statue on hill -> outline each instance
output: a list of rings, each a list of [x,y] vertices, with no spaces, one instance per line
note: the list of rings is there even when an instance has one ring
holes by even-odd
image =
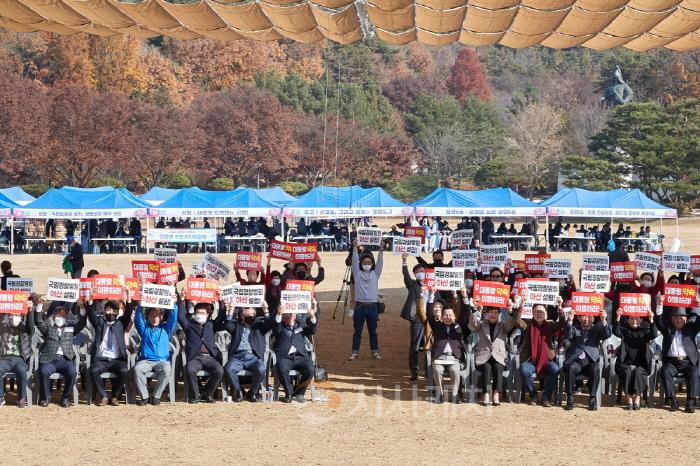
[[[623,80],[620,68],[617,66],[613,76],[607,81],[604,89],[604,93],[601,99],[606,105],[611,106],[622,105],[630,102],[634,95],[632,90],[628,84]]]

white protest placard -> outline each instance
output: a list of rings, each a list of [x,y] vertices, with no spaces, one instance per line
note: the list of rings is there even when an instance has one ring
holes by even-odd
[[[557,282],[533,280],[527,280],[525,286],[525,299],[531,306],[535,304],[553,305],[557,305],[557,298],[559,295],[559,285]]]
[[[422,247],[421,242],[421,238],[413,237],[408,238],[400,237],[393,237],[392,242],[392,249],[394,255],[401,255],[404,253],[415,257],[420,256],[420,252]]]
[[[472,271],[476,271],[478,267],[478,256],[479,252],[476,250],[452,250],[452,265],[457,268],[461,268]]]
[[[464,229],[462,230],[456,230],[451,233],[451,243],[453,248],[468,247],[470,246],[473,240],[474,235],[474,231],[471,229]]]
[[[572,263],[571,259],[555,259],[549,258],[544,261],[545,274],[550,278],[568,278],[572,271]]]
[[[237,307],[260,307],[265,296],[265,285],[233,285],[233,305]]]
[[[437,267],[434,270],[434,285],[437,290],[461,290],[464,286],[464,268],[459,268]]]
[[[167,309],[173,309],[175,304],[175,287],[168,285],[160,285],[148,283],[143,283],[141,290],[141,304],[143,307]]]
[[[367,227],[363,228],[357,228],[357,245],[373,246],[377,246],[381,245],[382,239],[382,232],[380,228],[371,228]]]
[[[231,267],[211,253],[206,253],[198,266],[200,273],[204,273],[207,278],[211,278],[217,280],[226,280],[230,273]]]
[[[661,264],[661,256],[655,254],[642,252],[638,252],[635,256],[635,267],[637,271],[648,272],[656,272]]]
[[[47,296],[49,300],[54,301],[73,302],[77,302],[79,298],[80,288],[80,280],[76,279],[62,279],[48,278],[48,287]]]
[[[609,257],[606,255],[584,255],[582,269],[585,271],[609,271]]]
[[[311,293],[308,291],[296,291],[282,290],[279,308],[282,313],[307,313],[311,307]]]
[[[235,284],[221,285],[219,288],[219,296],[222,301],[227,302],[233,299],[235,288],[240,284],[236,283]]]
[[[581,291],[588,292],[592,292],[605,293],[609,291],[610,287],[610,271],[584,271],[581,272]]]
[[[6,287],[8,291],[24,291],[30,294],[33,292],[33,279],[29,278],[22,278],[8,277],[6,283]]]
[[[665,252],[663,255],[662,262],[663,272],[688,272],[690,267],[690,254],[682,253]]]
[[[480,262],[483,264],[494,264],[499,267],[502,267],[504,263],[508,260],[508,244],[496,244],[494,245],[482,245],[480,248]]]
[[[174,248],[154,248],[154,260],[166,264],[170,264],[176,262],[177,258],[177,250]]]

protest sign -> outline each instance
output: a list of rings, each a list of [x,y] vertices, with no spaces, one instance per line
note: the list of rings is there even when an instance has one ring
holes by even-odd
[[[609,271],[609,257],[605,255],[584,255],[582,269],[585,271]]]
[[[394,255],[401,255],[405,253],[411,256],[418,257],[422,248],[421,239],[413,237],[411,238],[393,237],[392,242],[392,249]]]
[[[314,287],[315,283],[310,280],[294,280],[288,279],[285,283],[285,290],[292,291],[309,291],[312,299],[314,296]]]
[[[28,301],[29,295],[26,291],[10,290],[5,291],[0,291],[0,314],[26,314],[28,311]]]
[[[92,293],[91,298],[95,300],[120,300],[125,298],[122,282],[118,275],[97,275],[92,277],[92,282],[91,287],[94,291]]]
[[[80,280],[76,279],[62,279],[48,278],[48,287],[47,296],[49,300],[53,301],[74,302],[78,301],[80,293]]]
[[[667,252],[663,253],[662,262],[663,272],[674,272],[678,273],[683,272],[688,272],[690,267],[690,255],[683,253],[677,253]]]
[[[368,227],[364,228],[357,228],[357,244],[360,245],[373,246],[377,246],[381,245],[382,239],[382,233],[380,228],[371,228]]]
[[[515,281],[515,285],[511,291],[513,295],[524,297],[527,284],[528,281],[541,281],[548,282],[549,280],[543,277],[536,277],[534,278],[520,279]]]
[[[545,274],[550,278],[555,279],[563,278],[567,278],[571,275],[572,271],[572,263],[571,259],[555,259],[549,258],[544,261]]]
[[[508,260],[508,244],[496,244],[494,245],[482,245],[480,248],[480,262],[483,264],[492,264],[498,267],[502,267],[504,263]]]
[[[291,243],[291,261],[295,263],[302,262],[310,262],[318,260],[318,243]]]
[[[511,259],[512,266],[508,273],[514,273],[518,271],[524,272],[526,268],[526,264],[524,259],[520,260],[521,259]]]
[[[581,271],[581,290],[585,292],[592,292],[605,293],[610,290],[610,271]]]
[[[233,305],[237,307],[260,307],[265,297],[265,285],[235,285],[233,288]]]
[[[152,283],[158,283],[160,272],[160,264],[154,260],[132,260],[132,276],[140,281],[144,281]]]
[[[140,296],[141,307],[145,307],[167,309],[173,309],[175,304],[175,286],[163,285],[148,283],[144,283],[141,289]]]
[[[281,313],[307,313],[311,307],[311,294],[307,291],[294,291],[284,290],[281,292],[280,307]]]
[[[456,230],[451,233],[451,243],[453,248],[460,248],[462,247],[469,248],[473,240],[474,235],[474,231],[471,229],[465,229],[463,230]]]
[[[222,301],[228,302],[233,299],[234,294],[234,290],[236,286],[240,286],[236,282],[235,284],[221,285],[219,288],[219,296]]]
[[[292,251],[292,245],[293,244],[276,240],[271,240],[270,246],[271,258],[283,260],[287,261],[291,261]]]
[[[527,280],[525,286],[525,291],[524,296],[527,303],[535,304],[556,305],[559,294],[559,284],[556,282],[547,281]]]
[[[239,251],[236,256],[236,268],[240,270],[245,270],[258,271],[262,269],[262,253],[255,252]]]
[[[697,285],[675,284],[666,284],[664,288],[663,303],[665,306],[678,307],[696,307],[696,303]]]
[[[434,279],[435,289],[440,290],[461,290],[464,286],[464,268],[435,267],[434,272]]]
[[[8,291],[24,291],[30,294],[33,292],[33,279],[29,278],[24,278],[8,277],[6,281],[6,287]]]
[[[525,268],[526,273],[531,274],[543,274],[545,271],[545,260],[551,257],[549,254],[525,254]]]
[[[435,276],[434,269],[432,268],[427,268],[423,270],[425,274],[424,279],[422,283],[423,285],[429,288],[433,288],[434,286],[434,280]]]
[[[422,244],[426,236],[426,231],[424,227],[411,227],[407,226],[404,230],[404,237],[409,238],[420,238]]]
[[[610,263],[610,270],[611,274],[610,279],[614,282],[634,282],[636,278],[636,268],[634,262],[629,261],[627,262],[620,262]]]
[[[83,277],[79,279],[79,295],[80,299],[87,300],[91,298],[91,292],[93,284],[93,279],[91,278]]]
[[[187,285],[185,293],[186,298],[191,301],[207,303],[213,303],[217,301],[218,297],[218,282],[212,279],[202,278],[187,278]]]
[[[642,252],[635,253],[635,266],[637,271],[642,272],[656,272],[661,264],[661,257],[655,254]]]
[[[505,284],[494,282],[475,280],[473,288],[473,298],[476,304],[486,307],[492,307],[503,308],[507,307],[510,295],[510,286]]]
[[[452,263],[453,267],[466,269],[467,270],[473,271],[477,270],[478,266],[478,250],[452,250]]]
[[[604,309],[604,297],[601,293],[579,292],[573,292],[571,298],[572,310],[575,315],[586,315],[599,316]]]
[[[174,263],[177,259],[177,250],[173,248],[155,248],[154,253],[154,260],[165,264]]]
[[[689,270],[694,273],[696,273],[696,274],[700,272],[700,255],[691,255],[690,258]]]
[[[140,300],[140,282],[137,278],[131,277],[124,277],[124,285],[128,288],[130,292],[130,296],[133,301],[137,301]]]
[[[160,263],[159,276],[158,284],[174,285],[178,282],[179,274],[179,265],[177,261],[169,264],[164,264]]]
[[[651,309],[651,295],[644,293],[620,293],[619,298],[619,308],[621,312],[621,315],[628,316],[648,316],[649,312]]]
[[[207,278],[211,278],[217,280],[226,280],[230,274],[231,268],[222,260],[216,257],[214,254],[206,253],[199,265],[200,270]]]

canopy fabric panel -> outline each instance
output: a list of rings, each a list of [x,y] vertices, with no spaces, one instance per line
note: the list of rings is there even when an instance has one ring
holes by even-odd
[[[567,188],[560,191],[550,198],[540,203],[540,205],[546,207],[548,215],[553,216],[588,217],[637,218],[677,218],[677,210],[662,205],[650,199],[638,189],[619,189],[608,191],[593,191],[577,188]]]
[[[104,36],[123,34],[145,37],[164,35],[179,39],[212,38],[220,40],[236,40],[243,37],[263,41],[286,38],[305,43],[327,39],[347,45],[364,39],[360,16],[365,15],[378,37],[391,44],[404,44],[416,40],[439,47],[456,41],[473,46],[496,44],[517,48],[541,45],[553,48],[564,48],[579,45],[599,50],[621,46],[640,51],[661,47],[682,51],[700,47],[700,0],[368,0],[360,9],[354,0],[245,0],[241,2],[202,0],[188,4],[175,4],[160,0],[146,0],[128,3],[115,0],[0,0],[0,27],[19,32],[46,31],[67,34],[82,32]]]
[[[35,197],[25,192],[22,188],[17,186],[18,187],[13,187],[0,189],[0,201],[10,202],[10,203],[23,206],[35,200]]]
[[[439,216],[452,217],[475,216],[505,217],[512,216],[544,216],[547,210],[524,198],[508,188],[497,188],[475,191],[461,191],[448,188],[438,188],[422,199],[413,204],[416,216]]]
[[[80,188],[64,187],[59,189],[52,188],[43,195],[25,206],[13,209],[13,216],[18,218],[63,219],[117,218],[146,217],[149,205],[139,199],[124,188],[116,189],[108,187],[96,188]]]
[[[413,212],[413,208],[393,198],[381,188],[362,188],[358,186],[344,187],[330,187],[321,186],[312,189],[293,202],[283,208],[283,217],[294,218],[306,217],[325,218],[381,217],[410,216]]]
[[[152,206],[157,206],[159,205],[180,191],[179,189],[173,189],[157,187],[153,187],[143,194],[136,196],[144,202]]]

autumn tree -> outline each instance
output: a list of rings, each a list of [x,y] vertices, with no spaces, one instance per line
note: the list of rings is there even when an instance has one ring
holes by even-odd
[[[474,50],[470,48],[464,48],[458,54],[447,81],[447,87],[451,95],[461,101],[470,95],[474,95],[483,100],[487,100],[491,98],[491,91],[487,74],[485,68],[481,62],[478,53]]]

